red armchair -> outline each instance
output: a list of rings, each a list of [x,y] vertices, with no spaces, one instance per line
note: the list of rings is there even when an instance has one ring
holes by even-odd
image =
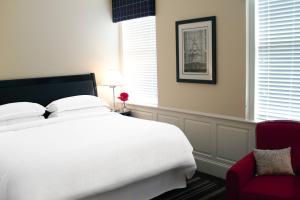
[[[227,173],[226,182],[226,199],[229,200],[300,200],[300,175],[300,150],[300,123],[293,121],[266,121],[258,124],[256,128],[256,145],[258,149],[278,149],[291,147],[291,156],[293,169],[297,176],[255,176],[256,172],[256,168],[254,156],[252,152],[243,158],[230,168]]]

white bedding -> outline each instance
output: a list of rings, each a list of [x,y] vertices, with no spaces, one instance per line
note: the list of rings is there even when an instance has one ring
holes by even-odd
[[[106,114],[76,117],[72,118],[55,118],[34,122],[30,122],[12,126],[0,127],[0,200],[56,200],[75,199],[86,194],[105,192],[153,176],[171,169],[180,168],[186,169],[186,176],[190,177],[196,168],[191,146],[183,133],[175,126],[123,116],[115,113],[106,113]]]

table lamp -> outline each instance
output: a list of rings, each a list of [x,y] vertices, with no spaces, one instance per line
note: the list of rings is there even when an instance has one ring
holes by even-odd
[[[118,69],[108,69],[102,82],[103,87],[104,86],[108,86],[113,89],[113,111],[116,111],[115,106],[115,89],[118,85],[119,86],[123,85],[123,79]]]

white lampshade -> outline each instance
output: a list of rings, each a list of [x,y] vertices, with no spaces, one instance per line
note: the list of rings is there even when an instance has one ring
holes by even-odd
[[[102,82],[102,85],[107,86],[118,86],[123,85],[123,79],[118,69],[108,69],[106,72],[106,73]]]

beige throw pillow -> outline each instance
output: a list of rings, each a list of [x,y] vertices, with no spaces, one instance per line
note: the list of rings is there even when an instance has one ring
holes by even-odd
[[[254,154],[256,162],[257,168],[257,175],[294,175],[293,168],[292,170],[291,158],[290,153],[291,149],[289,146],[288,148],[276,150],[264,150],[254,149]]]

